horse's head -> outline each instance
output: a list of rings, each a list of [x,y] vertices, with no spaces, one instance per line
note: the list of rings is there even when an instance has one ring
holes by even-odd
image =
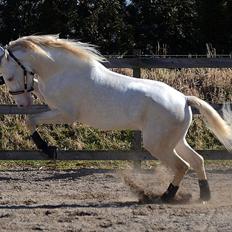
[[[11,95],[13,95],[14,99],[19,107],[27,107],[31,105],[32,103],[32,97],[30,92],[33,90],[33,85],[34,73],[33,73],[26,68],[23,63],[23,60],[19,59],[10,51],[1,47],[0,48],[0,72],[2,73],[4,81],[8,88]]]

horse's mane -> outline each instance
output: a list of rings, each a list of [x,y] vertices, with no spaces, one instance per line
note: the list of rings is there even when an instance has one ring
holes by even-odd
[[[77,56],[82,59],[92,60],[96,60],[102,62],[107,60],[96,50],[95,46],[92,45],[87,43],[83,43],[78,41],[66,39],[59,39],[57,35],[39,35],[41,36],[31,35],[33,36],[28,36],[22,37],[16,40],[9,43],[8,49],[11,49],[12,51],[16,50],[20,48],[31,49],[39,53],[49,56],[50,55],[42,48],[44,47],[57,48],[63,49]]]

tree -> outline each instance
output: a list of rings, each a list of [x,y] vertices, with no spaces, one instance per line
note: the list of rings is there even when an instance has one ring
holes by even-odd
[[[107,0],[88,0],[84,1],[80,1],[76,9],[71,18],[70,22],[70,26],[69,37],[81,38],[81,40],[93,43],[99,46],[102,52],[110,54],[117,53],[123,53],[130,45],[127,39],[128,33],[127,27],[124,22],[125,8],[125,4],[124,0],[117,0],[113,1]]]
[[[228,5],[230,1],[222,0],[197,0],[198,12],[199,32],[199,36],[202,46],[205,46],[206,43],[211,43],[213,47],[217,49],[217,53],[228,53],[229,46],[229,42],[231,35],[231,31],[229,34],[228,28],[229,18],[231,14],[231,8],[228,12]]]
[[[127,39],[129,33],[124,22],[125,10],[125,4],[124,0],[115,0],[117,1],[103,0],[98,1],[96,0],[69,0],[65,1],[61,0],[41,0],[37,1],[21,0],[6,0],[0,2],[0,17],[2,21],[0,29],[2,42],[6,43],[21,36],[33,34],[58,34],[63,38],[70,38],[79,39],[85,42],[89,42],[98,45],[104,53],[123,53],[130,45]]]
[[[34,22],[36,22],[38,18],[37,16],[38,16],[36,11],[37,7],[41,2],[42,1],[35,1],[23,0],[25,1],[17,0],[6,0],[0,2],[0,7],[1,27],[0,25],[1,41],[2,43],[6,43],[21,36],[31,34],[35,32]]]
[[[0,0],[0,41],[4,44],[21,36],[35,34],[59,34],[61,38],[66,38],[79,39],[84,42],[88,42],[98,45],[100,50],[104,54],[132,54],[133,49],[141,49],[144,54],[156,53],[157,46],[165,45],[168,54],[187,54],[192,53],[199,54],[205,54],[206,48],[206,43],[211,43],[216,49],[218,53],[226,53],[231,52],[232,42],[232,0],[133,0],[129,1],[121,0],[65,0]]]
[[[167,44],[169,53],[183,53],[191,52],[193,48],[192,39],[195,32],[195,28],[194,27],[196,14],[195,5],[195,1],[185,0],[184,1],[178,0],[132,0],[131,5],[127,7],[130,12],[130,17],[129,22],[134,23],[134,38],[136,47],[141,49],[145,52],[150,52],[145,49],[149,46],[154,52],[157,44]]]

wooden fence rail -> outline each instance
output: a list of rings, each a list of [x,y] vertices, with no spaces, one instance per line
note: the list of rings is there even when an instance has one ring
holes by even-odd
[[[129,58],[111,58],[103,64],[108,68],[132,68],[134,77],[140,78],[141,74],[141,68],[166,68],[170,69],[189,68],[232,68],[232,59],[229,57],[212,58],[200,57],[202,58],[172,57],[165,58],[161,57],[151,57]],[[141,144],[141,136],[140,132],[136,131],[134,133],[134,140],[132,143],[132,150],[128,151],[87,151],[58,151],[57,158],[59,160],[132,160],[136,162],[136,165],[140,165],[137,163],[143,160],[150,160],[154,159],[148,152],[143,150]],[[49,158],[46,155],[38,151],[0,151],[0,160],[45,160]],[[0,105],[0,114],[33,114],[49,110],[48,105],[34,105],[28,109],[19,108],[15,105]],[[231,154],[224,150],[202,150],[198,151],[205,159],[216,160],[232,160],[232,154]],[[216,110],[220,111],[222,104],[214,104],[212,105]],[[193,109],[193,114],[198,114],[197,110]]]
[[[74,150],[61,150],[57,152],[57,156],[56,160],[103,160],[101,161],[109,160],[130,160],[135,162],[149,160],[157,160],[152,156],[148,152],[143,150],[139,151],[135,151],[131,150],[130,151],[124,150],[92,150],[94,151],[86,150],[82,150],[78,151]],[[42,152],[30,150],[23,150],[13,151],[9,150],[5,151],[0,151],[0,160],[49,160],[48,156]],[[224,150],[197,150],[205,159],[210,160],[232,160],[232,154],[231,154]]]
[[[108,68],[133,68],[131,69],[138,68],[169,68],[173,69],[186,68],[232,68],[232,58],[228,57],[217,58],[177,58],[173,57],[167,58],[161,58],[155,57],[157,58],[140,57],[142,58],[113,58],[109,59],[109,62],[105,62],[104,65]]]
[[[49,107],[46,105],[33,105],[30,107],[26,109],[24,108],[20,108],[16,105],[2,104],[4,105],[0,105],[0,115],[4,115],[27,114],[34,114],[44,112],[49,110]],[[211,104],[211,106],[219,112],[220,112],[221,108],[222,108],[222,104],[218,104],[214,103],[216,104]],[[194,114],[199,114],[198,110],[194,108],[192,109],[193,113]],[[229,105],[232,107],[232,104]]]

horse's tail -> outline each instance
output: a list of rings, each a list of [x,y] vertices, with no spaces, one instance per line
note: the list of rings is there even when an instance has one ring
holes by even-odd
[[[223,107],[223,119],[217,112],[217,111],[206,102],[194,96],[187,96],[187,101],[188,105],[192,106],[198,109],[203,118],[204,121],[207,125],[217,137],[221,143],[225,146],[227,150],[232,151],[232,132],[231,121],[232,123],[231,110],[227,107]]]

